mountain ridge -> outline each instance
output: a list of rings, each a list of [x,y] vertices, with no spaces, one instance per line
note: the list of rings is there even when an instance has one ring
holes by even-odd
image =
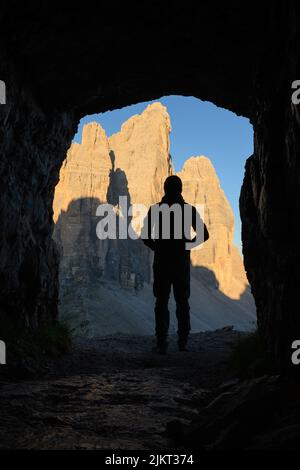
[[[135,315],[135,302],[142,311],[141,315],[149,325],[146,332],[141,326],[142,333],[150,332],[153,315],[153,299],[151,291],[152,269],[152,255],[140,240],[98,240],[94,233],[97,222],[96,209],[100,203],[111,203],[120,217],[118,202],[119,196],[127,196],[129,204],[143,204],[148,207],[160,200],[163,194],[163,184],[167,176],[175,173],[170,151],[171,122],[166,107],[158,103],[152,103],[139,115],[134,115],[122,125],[120,131],[108,137],[100,124],[94,122],[84,125],[81,143],[72,144],[60,173],[60,180],[56,188],[54,202],[55,239],[61,252],[61,297],[74,284],[82,288],[81,299],[88,294],[87,285],[96,293],[98,284],[101,294],[98,301],[100,311],[105,293],[109,297],[109,286],[113,286],[116,301],[126,304],[128,309],[119,307],[123,312],[125,332],[131,332],[126,330],[126,315],[130,324]],[[193,250],[191,254],[192,270],[192,283],[191,310],[196,328],[214,328],[228,324],[226,318],[242,329],[247,329],[255,319],[255,309],[241,258],[233,242],[234,218],[232,210],[211,162],[207,157],[202,155],[189,157],[178,174],[183,182],[183,196],[189,204],[204,204],[204,217],[211,237],[200,250]],[[97,323],[97,316],[88,314],[98,307],[85,298],[84,314],[89,316],[90,331],[95,330],[91,325]],[[100,313],[97,330],[113,333],[117,327],[111,319],[107,328],[102,325]],[[210,312],[211,320],[201,321],[201,313],[204,309]],[[230,307],[235,313],[232,317]]]

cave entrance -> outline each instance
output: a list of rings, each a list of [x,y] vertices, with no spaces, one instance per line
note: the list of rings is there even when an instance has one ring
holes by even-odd
[[[183,196],[188,203],[204,205],[204,215],[211,237],[201,250],[192,252],[191,295],[190,296],[192,331],[212,330],[230,325],[240,330],[251,330],[256,320],[254,303],[243,266],[240,232],[241,228],[238,203],[243,176],[245,159],[253,153],[253,130],[248,120],[207,102],[192,97],[168,96],[153,101],[141,103],[110,112],[86,116],[81,120],[78,131],[60,173],[60,181],[56,188],[54,201],[55,239],[61,252],[60,275],[60,317],[69,323],[77,336],[98,336],[117,333],[152,334],[154,330],[154,299],[152,293],[152,256],[140,240],[115,239],[111,240],[99,240],[96,235],[97,218],[96,211],[100,204],[112,204],[118,217],[122,217],[119,198],[126,197],[129,204],[143,204],[148,207],[162,198],[164,179],[171,174],[177,173],[183,181]],[[176,332],[175,315],[172,315],[171,332]],[[175,306],[172,299],[169,308],[174,312]]]

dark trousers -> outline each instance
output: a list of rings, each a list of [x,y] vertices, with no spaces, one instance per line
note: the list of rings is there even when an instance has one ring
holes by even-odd
[[[179,339],[186,339],[190,330],[190,309],[188,300],[190,295],[190,259],[188,255],[181,259],[162,259],[158,257],[154,257],[153,272],[154,276],[153,293],[156,298],[155,311],[156,335],[158,339],[165,339],[168,334],[170,316],[168,308],[168,303],[172,285],[176,306],[176,313],[178,325],[178,335]]]

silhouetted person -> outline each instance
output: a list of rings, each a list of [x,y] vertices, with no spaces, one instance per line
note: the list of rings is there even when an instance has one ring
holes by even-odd
[[[168,303],[172,285],[176,305],[176,313],[178,324],[178,342],[179,350],[185,351],[190,329],[189,299],[190,293],[190,249],[187,249],[187,241],[195,246],[207,240],[209,235],[206,227],[195,207],[185,203],[182,194],[182,182],[178,176],[169,176],[164,183],[165,194],[160,203],[151,206],[145,219],[141,236],[145,245],[154,251],[153,275],[154,273],[153,293],[156,298],[155,311],[157,346],[157,351],[163,354],[167,353],[167,340],[169,325],[169,316]],[[191,227],[196,232],[196,236],[191,240]]]

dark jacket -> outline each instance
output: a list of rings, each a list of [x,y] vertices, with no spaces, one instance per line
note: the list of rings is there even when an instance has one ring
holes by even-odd
[[[151,206],[144,220],[144,224],[141,233],[141,237],[146,246],[155,252],[155,257],[172,258],[176,257],[189,256],[191,250],[187,248],[187,243],[195,243],[197,240],[196,246],[208,240],[209,236],[208,230],[196,208],[186,203],[181,195],[171,196],[165,195],[159,203]],[[192,227],[197,232],[193,239],[189,235]],[[172,208],[169,212],[167,208]]]

